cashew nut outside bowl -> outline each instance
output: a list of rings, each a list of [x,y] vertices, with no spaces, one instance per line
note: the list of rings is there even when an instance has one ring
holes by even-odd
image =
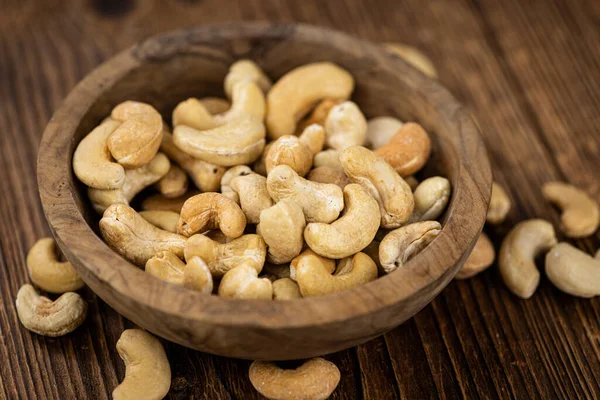
[[[70,262],[62,262],[58,261],[56,253],[56,243],[53,238],[42,238],[36,242],[27,255],[27,263],[30,279],[35,285],[45,291],[52,293],[62,293],[79,290],[84,286],[84,282],[79,276],[73,267]]]
[[[583,238],[591,235],[597,230],[600,223],[600,206],[585,192],[571,185],[559,182],[550,182],[543,185],[543,193],[545,198],[559,206],[563,211],[561,218],[562,229],[567,236],[571,238]]]
[[[461,268],[455,276],[455,279],[467,279],[472,277],[491,266],[495,259],[495,250],[493,245],[488,236],[482,232],[471,253]]]
[[[494,181],[492,185],[492,191],[487,217],[487,223],[494,225],[502,223],[505,219],[511,207],[511,201],[504,189],[498,183]]]
[[[595,259],[586,253],[565,242],[561,242],[550,249],[546,256],[545,265],[545,270],[546,274],[552,283],[563,292],[580,297],[588,298],[600,295],[600,259]]]

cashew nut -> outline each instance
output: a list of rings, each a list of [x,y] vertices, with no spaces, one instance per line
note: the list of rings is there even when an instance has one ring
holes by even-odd
[[[226,272],[222,279],[218,288],[218,296],[244,299],[266,299],[271,300],[273,295],[272,283],[268,278],[259,278],[257,270],[253,266],[243,263]]]
[[[306,145],[302,143],[298,137],[286,135],[278,138],[270,148],[266,158],[265,163],[267,174],[279,165],[288,165],[300,176],[305,176],[311,168],[313,159],[313,155],[311,151]]]
[[[421,51],[414,47],[398,43],[386,43],[384,46],[388,52],[399,56],[424,74],[432,78],[437,78],[438,76],[437,72],[431,60],[424,54]]]
[[[177,226],[180,216],[178,212],[171,211],[153,210],[149,210],[147,211],[140,211],[139,213],[145,220],[149,222],[153,225],[161,229],[171,232],[176,233],[177,231]]]
[[[221,98],[215,97],[205,97],[198,100],[206,110],[212,115],[220,114],[227,111],[232,105],[226,100]]]
[[[255,62],[247,59],[243,59],[238,61],[237,61],[230,66],[229,71],[224,80],[224,89],[228,98],[232,98],[235,85],[240,82],[249,81],[256,83],[265,94],[271,89],[272,83],[270,79]]]
[[[267,188],[270,195],[275,202],[288,198],[300,205],[304,213],[307,222],[318,222],[329,223],[335,220],[344,207],[342,190],[337,185],[312,182],[301,177],[290,167],[286,165],[279,165],[270,172],[267,178]]]
[[[272,282],[273,298],[275,300],[290,300],[297,299],[302,297],[298,284],[289,278],[282,278],[276,280]]]
[[[424,221],[410,224],[394,230],[387,234],[380,243],[379,250],[379,259],[383,268],[386,273],[390,273],[398,268],[402,268],[404,264],[419,253],[433,241],[441,231],[441,224],[436,221]]]
[[[355,145],[363,145],[365,141],[367,133],[367,121],[357,105],[354,102],[346,101],[333,107],[329,113],[325,122],[326,144],[331,148],[339,150],[343,150],[348,147]]]
[[[296,129],[297,122],[309,112],[313,104],[325,98],[344,100],[348,99],[354,89],[354,79],[347,71],[330,62],[319,62],[300,66],[287,73],[276,82],[268,93],[267,98],[267,108],[266,123],[269,136],[273,140],[285,135],[293,135]]]
[[[600,260],[592,258],[591,256],[566,242],[561,242],[550,249],[546,256],[545,267],[546,274],[552,283],[563,292],[580,297],[588,298],[600,295]]]
[[[344,202],[345,206],[344,213],[339,219],[330,224],[318,223],[309,223],[304,230],[304,237],[308,246],[316,253],[327,258],[336,259],[347,257],[359,252],[372,242],[379,227],[381,218],[378,204],[360,184],[349,184],[344,189]]]
[[[372,149],[377,149],[387,144],[394,135],[405,123],[394,117],[388,116],[382,116],[373,118],[367,121],[367,131],[366,146]]]
[[[306,224],[304,215],[301,207],[296,203],[289,199],[284,199],[271,207],[263,210],[260,214],[260,222],[256,228],[257,233],[263,238],[268,248],[268,261],[277,264],[281,264],[289,262],[301,252],[304,243],[303,236],[303,232]]]
[[[220,125],[238,118],[249,115],[255,117],[261,121],[264,119],[266,108],[264,94],[257,84],[251,81],[239,81],[233,86],[232,102],[232,106],[227,112],[213,116],[213,119],[216,124]]]
[[[536,267],[535,260],[534,260],[537,255],[548,250],[557,243],[554,229],[551,223],[540,219],[530,219],[517,224],[505,238],[501,246],[499,257],[499,269],[504,282],[508,289],[521,298],[526,299],[532,296],[538,286],[540,278],[540,274]]]
[[[186,194],[188,187],[188,179],[187,175],[183,169],[177,165],[171,165],[166,175],[161,178],[155,185],[156,189],[167,198],[176,198]]]
[[[340,160],[340,152],[337,150],[330,149],[328,150],[321,151],[314,155],[313,162],[313,166],[316,168],[323,166],[334,168],[343,169]]]
[[[375,280],[378,276],[378,272],[376,264],[370,257],[363,253],[358,253],[348,258],[341,260],[339,265],[333,275],[326,268],[323,260],[314,260],[320,256],[312,255],[302,255],[298,256],[299,259],[295,265],[295,278],[303,297],[320,296],[343,291],[366,283]]]
[[[340,156],[340,161],[346,174],[350,180],[363,186],[379,204],[381,215],[381,226],[388,229],[396,228],[407,222],[414,208],[414,200],[410,187],[384,159],[373,152],[361,146],[353,146],[344,150]]]
[[[239,165],[231,168],[227,170],[221,179],[221,193],[226,197],[230,199],[239,204],[239,195],[230,187],[230,183],[233,178],[240,176],[244,176],[253,173],[252,169],[245,165]]]
[[[402,176],[406,176],[411,175],[419,171],[425,164],[429,158],[431,151],[431,141],[427,133],[422,126],[416,123],[409,122],[403,125],[392,137],[387,144],[374,151],[381,156]]]
[[[296,133],[299,134],[307,127],[312,124],[318,124],[324,126],[328,115],[331,109],[342,102],[340,100],[330,99],[324,99],[317,104],[310,114],[299,123],[296,129]]]
[[[429,220],[436,220],[444,211],[448,203],[451,192],[451,186],[448,179],[441,177],[431,177],[421,182],[413,193],[414,201],[414,209],[409,221],[413,222]]]
[[[155,183],[167,174],[170,168],[170,163],[167,157],[162,153],[157,153],[155,157],[148,163],[136,169],[129,169],[125,171],[125,181],[121,188],[112,190],[107,190],[88,188],[88,195],[94,209],[101,214],[112,204],[128,204],[135,196],[145,188]]]
[[[318,124],[310,124],[304,129],[299,136],[300,141],[309,148],[312,155],[313,156],[322,151],[325,144],[325,131],[322,125]]]
[[[255,389],[262,395],[270,399],[289,400],[323,400],[328,398],[337,386],[340,380],[340,372],[336,365],[322,358],[318,357],[304,362],[299,368],[283,370],[272,362],[260,361],[255,361],[250,365],[249,376],[250,380]]]
[[[334,272],[336,268],[335,260],[329,259],[318,255],[313,251],[310,248],[305,250],[291,261],[289,268],[289,275],[290,279],[296,281],[296,269],[300,262],[300,261],[307,260],[309,261],[305,261],[311,264],[320,264],[319,269],[325,269],[330,275]]]
[[[511,201],[504,189],[498,183],[494,181],[492,185],[492,189],[490,201],[487,216],[487,223],[494,225],[501,224],[505,219],[511,207]]]
[[[543,185],[543,193],[545,198],[555,204],[562,209],[561,223],[562,229],[568,238],[583,238],[591,235],[597,230],[600,223],[600,208],[597,202],[592,199],[589,195],[580,189],[568,184],[557,182],[550,182]]]
[[[108,190],[120,188],[123,184],[125,179],[125,172],[124,167],[114,161],[109,151],[107,141],[109,136],[120,126],[120,122],[110,119],[108,119],[95,128],[85,137],[81,140],[76,149],[73,156],[73,166],[74,172],[78,179],[86,185],[92,188]]]
[[[221,277],[228,271],[242,263],[255,269],[258,274],[262,271],[266,256],[266,246],[264,241],[259,235],[253,234],[247,234],[226,243],[219,243],[204,235],[198,234],[189,238],[185,247],[185,259],[190,260],[194,257],[199,257],[206,262],[208,268],[215,278]]]
[[[273,201],[270,196],[267,189],[267,179],[260,175],[253,173],[248,175],[236,177],[230,181],[230,185],[231,189],[238,194],[241,208],[245,215],[248,223],[255,224],[259,223],[261,212],[273,205]]]
[[[201,131],[215,128],[217,126],[211,114],[204,106],[198,98],[189,98],[188,99],[179,103],[174,109],[172,113],[172,121],[174,127],[184,125]]]
[[[112,204],[104,213],[100,223],[100,229],[102,236],[111,248],[128,260],[139,266],[143,266],[152,257],[162,251],[170,251],[182,259],[186,237],[160,229],[145,220],[132,208],[123,204]]]
[[[219,229],[228,237],[233,238],[237,238],[243,234],[246,224],[246,218],[240,207],[233,201],[218,193],[202,193],[189,198],[184,204],[180,213],[180,219],[178,225],[178,232],[188,237],[198,232],[202,233],[210,230]]]
[[[84,286],[84,282],[79,276],[73,267],[70,262],[62,262],[58,261],[56,253],[56,243],[53,238],[47,238],[39,239],[30,250],[27,256],[27,265],[31,281],[38,287],[47,292],[54,293],[62,293],[79,290]]]
[[[196,190],[192,190],[182,196],[174,199],[169,199],[165,198],[162,194],[155,194],[150,196],[143,201],[141,206],[142,210],[153,211],[172,211],[178,213],[180,213],[184,203],[190,198],[200,193]]]
[[[343,190],[345,186],[351,183],[351,182],[342,169],[334,168],[326,166],[322,166],[311,170],[307,176],[308,180],[321,183],[334,184],[338,186]]]
[[[71,332],[81,325],[86,318],[87,310],[87,304],[77,293],[69,292],[62,294],[57,300],[53,301],[38,294],[33,286],[26,284],[19,289],[16,300],[16,307],[18,316],[20,321],[25,328],[40,335],[52,337],[56,337],[64,335]]]
[[[170,365],[163,347],[159,340],[147,332],[140,329],[126,329],[121,335],[116,345],[117,350],[126,367],[125,378],[115,389],[112,394],[113,400],[125,400],[134,399],[157,400],[163,399],[169,391],[171,383],[171,372]]]
[[[114,108],[111,113],[111,118],[122,123],[108,138],[107,142],[109,150],[118,163],[122,165],[126,168],[138,168],[151,161],[159,149],[162,137],[163,127],[162,116],[151,106],[144,103],[132,101],[125,101]]]
[[[483,271],[493,264],[495,257],[495,250],[493,245],[488,236],[482,232],[471,253],[461,268],[456,274],[455,279],[467,279],[472,277]]]
[[[213,281],[211,273],[205,262],[199,257],[192,257],[185,263],[173,253],[167,251],[159,253],[147,261],[145,268],[146,272],[164,281],[182,286],[204,293],[211,294],[213,289]]]

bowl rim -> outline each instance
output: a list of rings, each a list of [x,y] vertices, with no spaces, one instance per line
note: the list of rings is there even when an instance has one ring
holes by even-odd
[[[162,314],[216,325],[273,329],[297,328],[349,321],[391,307],[400,302],[407,302],[417,293],[445,281],[444,286],[449,282],[472,249],[484,224],[491,191],[491,170],[483,142],[471,114],[443,87],[435,80],[427,77],[398,57],[388,53],[380,46],[338,31],[304,24],[289,23],[236,22],[223,24],[197,26],[156,35],[124,50],[95,69],[73,88],[46,127],[40,144],[38,158],[38,183],[44,212],[57,242],[69,260],[77,259],[79,263],[72,262],[85,281],[90,276],[109,287],[127,301],[144,305]],[[216,30],[220,38],[237,39],[271,36],[276,39],[290,31],[305,42],[318,41],[324,34],[333,36],[338,47],[351,43],[370,54],[400,67],[403,74],[397,77],[416,87],[425,86],[436,95],[428,99],[449,126],[453,125],[457,135],[454,145],[457,149],[457,176],[447,213],[448,217],[441,232],[427,248],[410,260],[403,268],[359,287],[329,295],[282,302],[267,300],[243,300],[203,294],[158,280],[119,256],[89,226],[76,203],[74,180],[68,149],[82,118],[106,88],[112,86],[130,71],[145,63],[159,61],[186,49],[168,45],[177,42],[176,38],[186,37],[187,45],[209,41]],[[470,230],[461,226],[467,217],[456,212],[458,208],[469,211]],[[463,143],[466,147],[479,149],[466,159],[460,148]],[[435,258],[436,251],[447,256],[443,261]],[[59,156],[62,162],[51,161]]]

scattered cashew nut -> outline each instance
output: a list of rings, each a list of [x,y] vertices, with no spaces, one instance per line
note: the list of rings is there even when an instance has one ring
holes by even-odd
[[[263,210],[260,214],[260,222],[257,226],[257,232],[264,240],[268,247],[268,253],[267,260],[275,264],[281,264],[289,262],[300,253],[304,244],[303,233],[306,224],[304,214],[301,207],[296,203],[289,199],[284,199],[271,207]]]
[[[494,181],[492,185],[492,189],[490,201],[487,216],[487,223],[494,225],[501,224],[505,219],[511,207],[511,201],[504,189],[498,183]]]
[[[429,158],[431,151],[431,140],[429,136],[422,126],[416,123],[409,122],[403,125],[392,137],[387,144],[374,151],[381,156],[402,176],[409,176],[419,171],[425,164]]]
[[[600,295],[600,260],[592,258],[591,256],[566,242],[561,242],[550,249],[546,256],[545,265],[546,274],[552,283],[563,292],[580,297],[589,298]]]
[[[367,129],[366,146],[375,150],[387,144],[394,135],[405,123],[394,117],[388,116],[381,116],[367,120]]]
[[[271,300],[273,295],[273,290],[271,281],[266,278],[259,278],[257,270],[253,266],[243,263],[228,271],[223,277],[218,288],[218,296],[243,299],[262,299]]]
[[[443,212],[448,204],[451,193],[451,186],[448,179],[441,177],[432,177],[422,181],[413,193],[414,201],[414,209],[409,221],[413,222],[429,220],[436,220]]]
[[[473,249],[468,258],[455,276],[455,279],[467,279],[472,277],[483,271],[493,264],[495,257],[495,250],[493,245],[488,236],[482,232]]]
[[[56,253],[56,243],[53,238],[46,237],[37,241],[29,251],[27,257],[27,265],[31,281],[38,287],[47,292],[54,293],[62,293],[74,291],[81,289],[84,285],[83,281],[79,276],[73,267],[70,262],[62,262],[58,261]]]
[[[188,237],[198,232],[204,232],[215,229],[220,229],[227,237],[236,238],[243,234],[246,224],[246,218],[240,207],[233,201],[218,193],[202,193],[192,197],[185,201],[180,213],[180,219],[178,225],[178,232],[184,236]]]
[[[600,223],[600,208],[597,202],[592,199],[589,195],[582,190],[571,185],[559,182],[551,182],[545,184],[542,189],[545,198],[560,207],[563,211],[561,218],[562,229],[568,238],[582,238],[590,236],[597,230]]]
[[[355,145],[363,145],[367,135],[367,121],[357,105],[354,102],[346,101],[333,107],[328,114],[325,124],[326,142],[329,147],[338,150],[343,150],[348,147]]]

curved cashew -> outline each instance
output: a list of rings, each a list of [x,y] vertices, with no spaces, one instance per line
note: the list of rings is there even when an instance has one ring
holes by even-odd
[[[284,199],[269,208],[263,210],[260,214],[260,222],[256,228],[257,233],[263,238],[268,247],[268,261],[277,264],[281,264],[289,262],[301,252],[304,243],[303,236],[304,228],[306,224],[304,215],[301,207],[296,203],[289,199]]]
[[[546,254],[545,267],[546,274],[552,283],[563,292],[580,297],[588,298],[600,295],[600,260],[592,258],[591,256],[566,242],[561,242],[556,245]]]
[[[353,146],[344,150],[340,156],[340,161],[348,178],[353,182],[361,184],[375,199],[379,204],[381,215],[381,227],[386,228],[396,228],[407,222],[414,208],[414,201],[412,191],[408,185],[385,160],[373,152],[361,146]]]
[[[487,223],[494,225],[502,223],[505,219],[511,207],[511,201],[504,189],[498,183],[494,181],[492,185],[492,189],[490,201],[487,216]]]
[[[354,145],[363,145],[365,141],[367,133],[367,121],[357,105],[354,102],[346,101],[333,107],[329,113],[325,123],[326,141],[328,146],[334,149],[341,150]]]
[[[144,103],[132,101],[125,101],[114,108],[111,113],[111,118],[122,123],[108,138],[107,142],[109,150],[118,163],[122,165],[126,168],[137,168],[149,162],[156,154],[161,143],[163,128],[162,116],[151,106]]]
[[[146,272],[164,281],[182,286],[204,293],[212,294],[213,286],[213,281],[211,273],[205,262],[200,257],[193,257],[188,260],[187,264],[171,252],[166,251],[159,253],[147,261],[145,268]]]
[[[171,381],[171,369],[164,349],[160,341],[150,334],[140,329],[126,329],[121,335],[116,345],[117,350],[126,367],[125,378],[115,389],[112,394],[113,400],[143,399],[148,400],[159,400],[165,397],[170,389]]]
[[[273,201],[270,196],[267,189],[267,179],[260,175],[253,173],[248,175],[236,177],[230,181],[230,185],[231,189],[238,194],[241,207],[246,217],[248,223],[255,224],[259,224],[261,212],[273,205]]]
[[[283,370],[272,362],[260,361],[255,361],[250,365],[249,377],[252,384],[258,392],[269,399],[292,400],[304,399],[319,400],[327,399],[336,388],[340,380],[340,371],[334,364],[322,358],[318,357],[304,362],[299,368]]]
[[[299,136],[300,141],[306,146],[307,146],[313,156],[322,151],[325,144],[325,131],[322,125],[318,124],[310,124],[304,129]]]
[[[141,216],[147,221],[153,225],[159,228],[173,233],[177,233],[177,226],[180,216],[178,212],[171,211],[151,210],[146,211],[140,211],[139,214]]]
[[[280,78],[271,89],[267,96],[267,109],[266,122],[269,138],[276,139],[285,135],[293,135],[296,129],[297,122],[310,110],[312,105],[321,100],[326,98],[344,100],[349,98],[354,88],[354,79],[347,71],[330,62],[317,62],[297,67]]]
[[[232,101],[232,106],[227,112],[213,116],[214,122],[218,125],[234,120],[245,115],[249,115],[261,120],[263,120],[266,112],[265,98],[264,94],[257,84],[248,80],[236,83],[233,88]]]
[[[379,228],[381,218],[378,204],[362,186],[357,184],[349,184],[344,189],[344,201],[345,207],[344,214],[337,220],[330,224],[318,223],[309,223],[304,230],[304,237],[307,244],[314,252],[322,256],[333,259],[339,259],[350,256],[359,252],[372,242]]]
[[[318,296],[325,295],[342,291],[361,285],[374,280],[378,278],[378,272],[376,264],[370,257],[363,253],[357,253],[351,257],[341,260],[339,265],[333,275],[323,266],[323,261],[314,262],[315,257],[320,256],[307,256],[299,255],[300,259],[295,266],[295,277],[303,297]]]
[[[227,170],[221,179],[221,193],[226,197],[230,199],[239,204],[239,195],[230,187],[230,183],[235,177],[248,175],[253,173],[252,169],[245,165],[239,165],[231,168]]]
[[[295,299],[302,298],[298,284],[289,278],[280,278],[282,279],[277,279],[272,283],[273,293],[273,300],[291,300]]]
[[[403,125],[392,137],[387,144],[374,151],[381,156],[402,176],[406,176],[411,175],[419,171],[425,164],[429,158],[431,151],[431,140],[428,134],[419,124],[410,122]]]
[[[351,182],[342,169],[334,168],[326,166],[322,166],[311,170],[307,176],[307,180],[311,181],[328,184],[334,184],[338,186],[343,190],[345,186],[351,183]]]
[[[162,194],[155,194],[150,196],[143,201],[141,206],[142,210],[151,211],[174,211],[172,212],[180,213],[184,203],[190,198],[200,193],[196,190],[192,190],[182,196],[174,199],[169,199],[165,198]]]
[[[321,151],[314,155],[313,162],[313,167],[317,168],[320,167],[325,166],[333,168],[343,169],[340,160],[340,152],[337,150],[330,149],[328,150]]]
[[[87,312],[87,303],[77,293],[69,292],[61,295],[57,300],[53,301],[38,294],[32,285],[26,284],[19,289],[16,300],[16,307],[18,316],[20,321],[25,328],[40,335],[52,337],[56,337],[64,335],[71,332],[81,325],[85,319]]]
[[[270,79],[255,62],[247,59],[243,59],[238,61],[237,61],[230,66],[229,71],[224,80],[224,89],[228,98],[232,98],[234,92],[234,88],[237,83],[245,81],[250,81],[255,83],[265,94],[271,89],[272,83]]]
[[[502,243],[499,255],[499,267],[501,275],[506,286],[515,294],[524,299],[531,297],[539,284],[540,274],[536,267],[534,258],[539,254],[548,250],[557,243],[554,229],[551,223],[540,219],[532,219],[518,223],[505,238]]]
[[[227,100],[217,97],[206,97],[198,100],[204,108],[212,115],[214,115],[226,112],[232,106]]]
[[[253,165],[253,170],[258,174],[267,177],[266,162],[267,156],[274,142],[270,142],[265,145],[263,152],[260,157]]]
[[[318,222],[329,223],[335,220],[344,207],[342,190],[338,186],[330,184],[325,184],[309,181],[301,177],[290,167],[286,165],[279,165],[273,169],[267,178],[267,188],[272,199],[276,202],[288,198],[300,205],[303,210],[307,222]]]
[[[367,120],[367,131],[366,146],[375,150],[387,144],[394,135],[405,123],[394,117],[388,116],[381,116]]]
[[[240,207],[233,201],[218,193],[202,193],[189,198],[184,204],[180,213],[180,219],[178,225],[178,232],[188,237],[198,232],[202,233],[209,230],[220,229],[227,237],[236,238],[243,234],[246,224],[246,218]]]
[[[162,153],[157,153],[155,157],[148,163],[136,169],[129,169],[125,171],[125,180],[122,188],[111,190],[105,190],[88,188],[88,195],[94,209],[101,214],[112,204],[128,204],[135,196],[145,188],[155,183],[167,174],[170,168],[170,163],[167,157]]]
[[[266,170],[268,175],[277,165],[288,165],[300,176],[305,176],[311,168],[313,159],[313,155],[311,151],[306,145],[302,143],[298,137],[286,135],[278,138],[270,148],[265,161]]]
[[[386,43],[384,46],[388,52],[399,56],[424,74],[432,78],[437,78],[438,76],[437,72],[431,60],[418,49],[410,46],[398,43]]]
[[[300,134],[305,128],[312,124],[318,124],[324,126],[328,115],[332,108],[337,105],[341,103],[341,100],[329,99],[324,99],[318,103],[312,111],[307,117],[300,121],[296,129],[296,134]]]
[[[564,211],[561,217],[562,229],[566,235],[571,238],[583,238],[591,235],[597,230],[600,223],[600,208],[597,202],[592,199],[587,193],[571,185],[559,182],[550,182],[543,185],[543,193],[545,198],[555,204]]]
[[[218,296],[244,299],[264,299],[271,300],[273,295],[272,283],[268,278],[258,278],[258,273],[256,269],[246,263],[243,263],[226,272],[221,281],[218,290]]]
[[[296,276],[296,269],[301,261],[309,263],[312,265],[319,264],[319,270],[324,269],[328,274],[332,274],[336,269],[336,265],[335,260],[329,259],[318,255],[310,249],[306,249],[300,254],[291,261],[289,268],[289,276],[291,280],[297,281]]]
[[[409,260],[419,253],[433,241],[441,231],[441,224],[436,221],[424,221],[410,224],[394,230],[387,234],[380,243],[379,250],[379,259],[383,268],[387,274],[392,272],[398,268],[402,268]]]
[[[31,281],[38,287],[47,292],[54,293],[62,293],[79,290],[84,286],[84,282],[79,276],[73,267],[70,262],[59,262],[56,255],[56,243],[53,238],[42,238],[35,243],[28,253],[27,258],[27,265]]]
[[[78,145],[73,155],[73,166],[74,172],[78,179],[86,185],[92,188],[108,190],[120,188],[123,184],[125,179],[125,172],[124,167],[114,161],[109,151],[107,141],[109,136],[120,126],[120,122],[110,119],[108,119],[95,128],[86,136],[81,141]]]
[[[201,131],[215,128],[218,124],[213,119],[211,113],[207,110],[199,99],[195,98],[188,98],[188,99],[179,103],[174,109],[172,113],[172,118],[173,126],[176,127],[180,125],[184,125]]]
[[[470,278],[483,271],[493,264],[495,257],[495,250],[493,245],[488,236],[482,232],[471,253],[461,268],[454,277],[460,280]]]
[[[259,235],[253,234],[247,234],[226,243],[220,243],[204,235],[198,234],[189,238],[186,244],[184,253],[186,260],[190,260],[194,257],[199,257],[206,262],[208,268],[215,278],[222,277],[226,272],[243,263],[254,268],[258,274],[261,272],[266,258],[266,246],[264,241]]]
[[[183,169],[177,165],[171,165],[166,175],[161,178],[155,185],[156,189],[167,198],[177,198],[185,194],[188,188],[188,179],[187,175]]]
[[[451,186],[448,179],[441,177],[431,177],[421,182],[413,193],[414,201],[414,209],[409,221],[413,222],[429,220],[436,220],[443,212],[448,204],[451,193]]]
[[[152,257],[162,251],[170,251],[182,259],[186,237],[160,229],[149,223],[132,208],[122,204],[113,204],[105,211],[100,223],[100,230],[103,238],[112,249],[136,265],[143,266]]]

